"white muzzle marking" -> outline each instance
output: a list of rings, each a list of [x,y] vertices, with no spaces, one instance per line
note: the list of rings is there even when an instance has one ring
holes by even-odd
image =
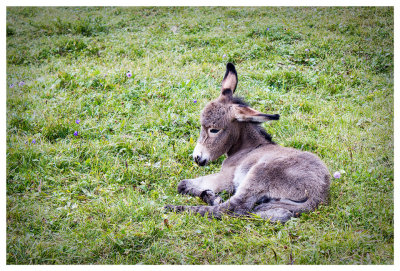
[[[198,142],[193,152],[193,158],[197,163],[205,161],[206,162],[210,161],[210,157],[211,157],[209,152],[207,148],[203,147],[205,146]]]

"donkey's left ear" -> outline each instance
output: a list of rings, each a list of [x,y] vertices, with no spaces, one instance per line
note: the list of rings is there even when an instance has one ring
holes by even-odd
[[[225,95],[232,96],[235,91],[238,81],[237,73],[235,67],[232,63],[227,63],[225,76],[224,77],[222,81],[221,90],[221,95]]]
[[[240,122],[249,122],[260,123],[265,122],[271,120],[279,120],[280,116],[279,114],[274,114],[272,115],[268,114],[264,114],[258,111],[247,106],[241,105],[234,105],[233,108],[234,119],[235,119]]]

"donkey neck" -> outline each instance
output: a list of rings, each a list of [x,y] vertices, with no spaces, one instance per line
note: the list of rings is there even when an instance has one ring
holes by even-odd
[[[233,155],[238,152],[248,149],[250,151],[260,146],[260,145],[271,144],[272,142],[266,139],[264,135],[260,132],[261,127],[256,124],[252,123],[240,123],[240,131],[239,136],[237,140],[227,152],[228,157]]]

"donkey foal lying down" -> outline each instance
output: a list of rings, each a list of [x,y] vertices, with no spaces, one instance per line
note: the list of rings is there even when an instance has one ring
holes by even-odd
[[[278,221],[285,222],[295,215],[315,209],[318,204],[327,201],[330,183],[330,175],[324,163],[316,156],[310,153],[277,145],[260,125],[262,122],[279,119],[279,115],[272,115],[264,114],[253,109],[240,99],[233,96],[238,80],[234,64],[228,63],[225,75],[222,82],[221,94],[217,99],[207,104],[201,114],[201,130],[199,139],[193,153],[193,158],[198,165],[203,166],[227,153],[220,172],[194,179],[182,180],[178,186],[178,192],[199,197],[210,206],[179,206],[167,205],[166,209],[178,212],[186,210],[219,218],[222,213],[240,216],[254,214],[271,221]],[[218,194],[224,190],[234,195],[224,203]]]

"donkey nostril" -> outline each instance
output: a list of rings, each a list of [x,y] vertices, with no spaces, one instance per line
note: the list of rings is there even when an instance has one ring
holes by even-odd
[[[194,159],[197,164],[201,166],[204,166],[206,162],[205,158],[204,161],[200,156],[196,156]]]
[[[200,156],[196,156],[195,158],[194,156],[194,160],[199,166],[203,166],[207,163],[207,159],[202,159],[202,157]]]

